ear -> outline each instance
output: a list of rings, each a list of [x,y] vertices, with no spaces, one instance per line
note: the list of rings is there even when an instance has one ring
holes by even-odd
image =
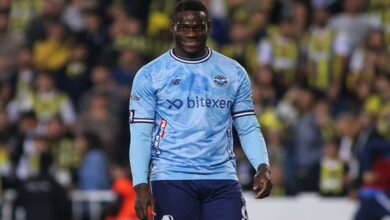
[[[170,32],[173,34],[174,33],[176,28],[176,24],[173,19],[172,19],[170,23]]]
[[[211,20],[208,20],[207,23],[207,32],[210,33],[211,31]]]

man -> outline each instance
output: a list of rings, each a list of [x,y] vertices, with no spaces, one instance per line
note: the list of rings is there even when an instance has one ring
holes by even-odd
[[[130,101],[130,124],[131,134],[130,157],[136,200],[135,208],[140,219],[148,219],[147,214],[149,205],[156,219],[183,220],[238,220],[247,219],[245,204],[237,178],[233,151],[232,124],[237,129],[244,151],[257,172],[254,178],[254,189],[257,198],[263,198],[269,195],[272,185],[270,181],[270,171],[266,146],[256,119],[252,101],[250,80],[245,70],[236,62],[208,48],[206,42],[211,25],[206,7],[199,1],[193,0],[182,0],[175,6],[171,29],[175,42],[174,48],[140,69],[134,80]],[[148,182],[149,166],[151,170],[150,189]]]

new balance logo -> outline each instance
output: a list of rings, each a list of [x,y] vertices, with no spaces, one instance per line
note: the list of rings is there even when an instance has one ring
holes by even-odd
[[[172,85],[179,85],[180,83],[180,79],[172,79],[171,82]]]

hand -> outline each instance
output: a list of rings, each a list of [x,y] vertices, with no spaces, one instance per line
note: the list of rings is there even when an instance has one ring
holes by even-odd
[[[144,183],[135,186],[134,189],[136,193],[135,209],[138,217],[142,220],[148,220],[148,208],[150,205],[152,212],[152,214],[155,215],[155,208],[154,200],[150,192],[148,184]]]
[[[256,175],[254,177],[254,181],[253,190],[255,191],[256,195],[256,199],[259,199],[267,197],[270,194],[272,187],[270,171],[270,167],[269,166],[265,164],[260,164],[262,165],[259,165]]]

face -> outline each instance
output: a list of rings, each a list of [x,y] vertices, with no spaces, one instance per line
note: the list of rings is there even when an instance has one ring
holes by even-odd
[[[353,13],[357,13],[361,10],[362,4],[363,2],[360,0],[345,0],[344,3],[344,7],[346,12]]]
[[[37,88],[37,90],[40,92],[48,92],[53,90],[54,88],[54,82],[52,78],[46,75],[39,75],[36,82]]]
[[[171,22],[171,30],[175,43],[175,48],[174,50],[177,56],[188,58],[195,58],[204,55],[206,47],[206,43],[210,28],[210,22],[207,17],[206,13],[199,11],[182,11],[177,14],[175,19]]]
[[[368,44],[370,48],[375,49],[381,50],[384,46],[384,37],[382,33],[383,32],[377,31],[372,31],[374,32],[370,33],[368,40]]]
[[[314,20],[317,25],[322,26],[326,25],[328,18],[328,11],[325,9],[317,9],[316,11],[315,9],[314,16]]]

